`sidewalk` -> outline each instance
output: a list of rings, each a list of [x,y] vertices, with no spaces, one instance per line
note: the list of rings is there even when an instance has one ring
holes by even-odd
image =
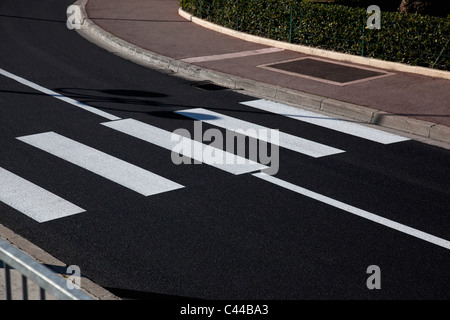
[[[66,264],[51,255],[45,251],[5,226],[0,223],[0,240],[5,241],[20,250],[28,256],[45,266],[58,275],[67,277],[67,268]],[[80,286],[83,292],[91,296],[96,300],[121,300],[121,299],[95,283],[81,275],[80,282]],[[11,269],[10,272],[11,296],[12,300],[24,300],[23,297],[24,288],[22,276],[17,270]],[[32,279],[28,279],[26,288],[28,300],[41,300],[40,286],[32,281]],[[6,299],[5,263],[0,260],[0,301]],[[55,297],[46,291],[45,300],[57,300]]]
[[[372,123],[440,141],[450,142],[450,80],[421,75],[340,62],[242,40],[204,28],[179,15],[178,10],[179,0],[79,0],[82,6],[86,4],[84,13],[88,18],[83,27],[96,42],[101,42],[104,47],[136,62],[145,64],[149,62],[183,75],[206,79],[234,89],[243,89],[263,97],[276,99],[349,117],[363,122]]]

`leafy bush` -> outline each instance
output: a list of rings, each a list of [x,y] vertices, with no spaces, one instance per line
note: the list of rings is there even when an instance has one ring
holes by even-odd
[[[353,54],[355,54],[414,65],[450,70],[450,19],[430,16],[382,11],[381,16],[381,29],[366,29],[366,23],[368,16],[366,9],[335,4],[319,3],[296,0],[180,0],[180,6],[186,11],[196,16],[229,28],[268,38]]]

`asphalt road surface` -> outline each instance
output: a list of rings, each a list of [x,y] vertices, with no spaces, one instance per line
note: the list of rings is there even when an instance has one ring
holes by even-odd
[[[351,126],[313,114],[297,114],[289,106],[278,115],[272,103],[229,90],[207,90],[196,87],[194,82],[139,66],[96,47],[66,27],[66,9],[73,0],[23,1],[0,1],[0,222],[69,265],[78,265],[85,276],[124,298],[184,297],[206,299],[294,300],[309,299],[450,299],[450,194],[450,151],[398,136]],[[267,174],[258,163],[245,166],[221,165],[202,159],[204,163],[174,164],[172,150],[179,140],[201,149],[213,143],[201,133],[223,134],[224,141],[214,140],[214,147],[224,146],[227,133],[237,128],[257,130],[257,137],[245,139],[247,149],[253,141],[261,151],[264,129],[278,129],[280,146],[272,149],[272,169],[277,168],[276,173]],[[169,140],[176,129],[192,139]]]

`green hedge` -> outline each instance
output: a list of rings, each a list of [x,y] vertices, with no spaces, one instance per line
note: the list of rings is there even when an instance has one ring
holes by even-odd
[[[450,70],[450,19],[393,12],[384,12],[381,7],[381,29],[366,29],[366,21],[369,16],[364,8],[355,8],[334,4],[318,3],[296,0],[180,0],[180,6],[186,11],[196,16],[226,27],[252,34],[278,40],[341,52],[416,65],[445,70]]]

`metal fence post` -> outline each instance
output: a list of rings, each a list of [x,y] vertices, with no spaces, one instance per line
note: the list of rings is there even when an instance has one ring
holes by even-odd
[[[236,3],[236,30],[239,31],[239,0],[237,0]]]
[[[361,55],[364,56],[365,38],[364,40],[365,36],[365,18],[363,15],[362,33],[362,51]]]
[[[22,292],[23,300],[28,300],[28,290],[27,285],[28,287],[27,279],[23,274],[22,277]]]
[[[6,293],[6,299],[8,300],[12,299],[11,272],[11,268],[22,275],[23,293],[24,300],[28,298],[28,294],[26,282],[26,278],[40,287],[40,299],[46,299],[46,292],[57,299],[64,300],[92,300],[94,298],[80,290],[74,290],[69,288],[66,280],[56,274],[48,268],[9,243],[0,238],[0,261],[4,267],[5,271]]]
[[[292,7],[290,7],[290,24],[289,39],[289,43],[292,43],[292,32],[293,16]]]
[[[8,264],[4,263],[5,276],[6,288],[6,300],[10,300],[12,299],[11,282],[10,266]]]

